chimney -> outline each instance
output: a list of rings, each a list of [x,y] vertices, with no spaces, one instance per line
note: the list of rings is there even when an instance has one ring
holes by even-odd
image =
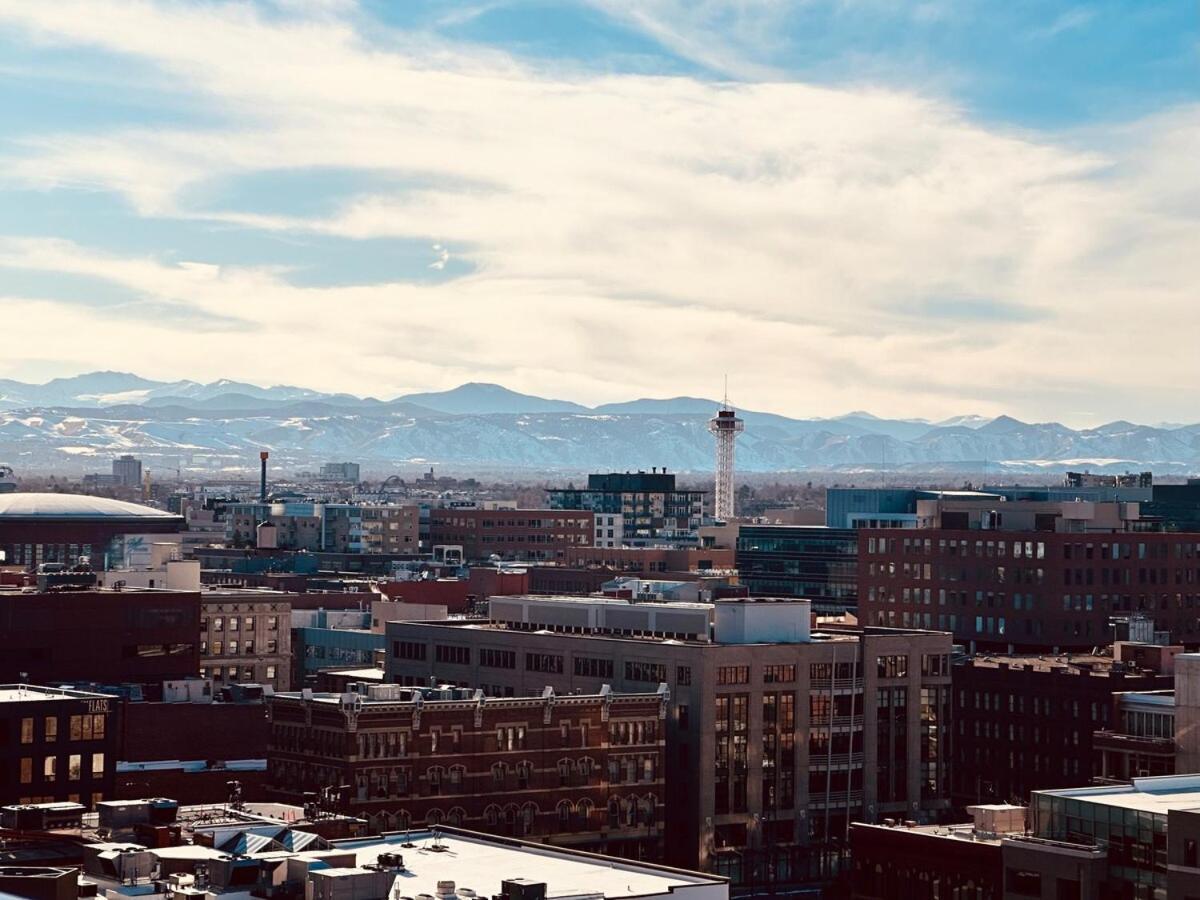
[[[269,456],[268,451],[262,451],[260,454],[261,471],[260,476],[260,502],[265,503],[267,499],[267,463]]]

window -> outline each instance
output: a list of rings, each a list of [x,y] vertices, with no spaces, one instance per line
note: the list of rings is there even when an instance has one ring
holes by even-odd
[[[907,657],[902,655],[877,656],[877,674],[879,678],[902,678],[907,677]]]
[[[34,737],[34,719],[30,717],[21,719],[21,732],[20,743],[27,744],[33,743]]]
[[[481,648],[479,652],[479,665],[486,668],[515,669],[515,651],[486,648]]]
[[[33,763],[33,759],[29,757],[21,758],[20,765],[20,784],[32,784]]]
[[[717,669],[717,681],[718,685],[732,685],[749,684],[749,666],[724,666]]]
[[[662,664],[637,661],[626,661],[625,666],[625,680],[652,683],[664,683],[666,679],[666,666]]]
[[[614,664],[612,659],[583,657],[574,657],[574,671],[577,676],[604,678],[612,678],[614,673]]]
[[[410,660],[422,661],[426,659],[426,645],[422,643],[409,641],[393,641],[392,654],[394,658]]]
[[[235,640],[228,641],[228,654],[232,656],[238,655],[239,642]]]
[[[266,642],[266,652],[270,654],[276,653],[278,649],[277,643],[277,639],[268,639]]]
[[[444,664],[461,665],[470,665],[470,648],[465,646],[443,645],[439,644],[435,646],[435,658],[436,662]]]
[[[105,755],[101,752],[92,753],[92,775],[94,778],[103,776],[105,769]]]
[[[764,667],[763,678],[763,682],[768,684],[773,683],[793,683],[796,678],[796,668],[794,664],[787,664],[785,665],[769,665]]]
[[[535,653],[526,653],[526,671],[556,674],[563,674],[563,656],[555,654]]]
[[[222,655],[223,650],[223,646],[222,641],[218,640],[212,642],[212,655]]]
[[[267,616],[267,629],[273,631],[277,630],[278,626],[278,616]]]
[[[249,655],[253,655],[254,651],[254,640],[246,640],[243,646],[243,650],[244,654]]]
[[[276,677],[276,666],[272,665],[268,665],[265,671],[266,677],[269,681]]]
[[[228,629],[231,631],[235,631],[239,630],[239,618],[234,616],[229,618],[228,623]]]
[[[82,764],[82,756],[79,754],[72,754],[69,756],[68,775],[68,780],[73,781],[79,781],[81,776]]]
[[[104,715],[98,714],[92,715],[92,730],[93,738],[97,740],[101,740],[105,738],[106,724],[106,719]]]
[[[57,765],[57,757],[53,756],[48,756],[44,758],[43,771],[43,780],[48,783],[56,781]]]
[[[46,743],[53,743],[57,741],[58,721],[57,716],[46,716],[44,722],[44,738]]]
[[[223,621],[224,621],[222,617],[215,617],[212,621],[212,631],[217,632],[223,632]]]
[[[1039,898],[1042,896],[1041,877],[1040,872],[1008,868],[1005,879],[1007,891],[1019,895]]]
[[[690,666],[677,666],[676,675],[676,684],[682,686],[687,686],[691,685],[691,670]]]

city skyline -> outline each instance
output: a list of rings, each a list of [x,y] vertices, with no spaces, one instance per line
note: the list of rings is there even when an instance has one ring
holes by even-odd
[[[1195,19],[1186,12],[1117,3],[992,10],[981,4],[639,2],[438,4],[279,0],[256,4],[0,2],[0,48],[11,89],[0,104],[6,135],[0,146],[0,300],[8,339],[0,377],[34,381],[113,367],[164,380],[227,378],[384,397],[481,381],[592,405],[635,397],[718,396],[723,371],[731,370],[738,405],[796,416],[835,416],[853,410],[934,420],[970,413],[1088,426],[1111,420],[1190,421],[1187,402],[1159,388],[1200,376],[1191,354],[1162,352],[1164,326],[1185,330],[1198,316],[1187,289],[1200,273],[1191,246],[1198,213]]]

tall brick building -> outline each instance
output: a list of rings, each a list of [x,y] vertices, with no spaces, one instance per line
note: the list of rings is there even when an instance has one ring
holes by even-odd
[[[1028,803],[1031,791],[1089,784],[1098,767],[1093,750],[1093,732],[1113,727],[1114,693],[1172,688],[1173,678],[1115,663],[1111,656],[1075,655],[976,656],[953,665],[953,738],[952,793],[957,804],[988,803]]]
[[[528,510],[433,508],[430,512],[430,541],[432,545],[461,545],[466,561],[485,561],[494,556],[507,560],[546,561],[565,562],[574,549],[590,546],[593,542],[593,512],[581,510]]]
[[[345,810],[368,819],[377,830],[419,828],[439,824],[528,838],[638,859],[660,859],[663,848],[665,718],[667,710],[667,690],[629,694],[600,693],[493,699],[468,689],[441,690],[375,685],[353,694],[279,693],[270,699],[269,790],[277,799],[292,803],[328,785],[347,786]]]
[[[1087,649],[1112,641],[1110,618],[1138,614],[1153,620],[1155,631],[1168,632],[1174,643],[1200,642],[1200,534],[1134,532],[1090,533],[1043,531],[972,530],[942,527],[917,529],[866,529],[859,532],[860,609],[862,621],[874,625],[944,629],[952,632],[956,640],[975,647],[1024,651],[1052,649]]]

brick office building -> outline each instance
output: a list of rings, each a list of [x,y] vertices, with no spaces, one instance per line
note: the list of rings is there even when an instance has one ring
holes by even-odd
[[[948,809],[949,634],[895,629],[839,629],[810,635],[810,605],[804,601],[719,601],[715,604],[635,603],[615,599],[500,597],[490,600],[490,619],[440,623],[388,623],[387,676],[392,682],[428,683],[430,678],[483,688],[492,694],[530,695],[551,687],[559,694],[596,692],[605,684],[620,692],[669,684],[671,709],[666,721],[669,763],[667,773],[668,860],[673,864],[721,871],[743,884],[796,882],[823,877],[841,853],[850,820],[935,819]]]
[[[292,676],[291,631],[291,600],[296,595],[272,591],[209,591],[202,592],[200,616],[200,654],[199,675],[210,677],[219,685],[239,682],[269,685],[276,690],[290,689]]]
[[[1027,803],[1032,791],[1089,784],[1094,774],[1093,732],[1113,727],[1114,693],[1132,691],[1149,691],[1173,686],[1173,677],[1127,667],[1108,656],[1078,655],[977,656],[957,663],[951,668],[954,698],[952,788],[955,803]]]
[[[53,802],[75,802],[91,807],[96,802],[111,796],[119,736],[118,699],[104,694],[20,684],[0,684],[0,805]]]
[[[1200,643],[1200,534],[1124,532],[1088,533],[931,528],[863,530],[859,533],[860,620],[873,625],[938,628],[953,632],[956,640],[976,647],[1030,651],[1092,647],[1112,640],[1111,617],[1140,615],[1153,620],[1155,631],[1168,632],[1173,643]]]
[[[330,785],[346,785],[345,810],[368,819],[377,830],[420,828],[441,824],[540,840],[613,855],[652,860],[662,857],[664,800],[664,719],[667,709],[667,690],[629,694],[546,695],[532,698],[488,698],[467,689],[443,690],[362,685],[362,694],[282,693],[270,698],[269,792],[283,802],[300,802],[304,795]]]
[[[430,510],[430,541],[433,546],[443,545],[462,546],[465,561],[486,561],[494,555],[506,560],[543,561],[564,562],[573,549],[589,546],[593,543],[593,515],[590,511],[474,509],[435,508]]]
[[[74,682],[127,683],[156,686],[169,679],[194,677],[199,669],[200,594],[196,592],[143,590],[133,591],[89,590],[36,594],[0,592],[0,682],[30,681],[36,683]]]

